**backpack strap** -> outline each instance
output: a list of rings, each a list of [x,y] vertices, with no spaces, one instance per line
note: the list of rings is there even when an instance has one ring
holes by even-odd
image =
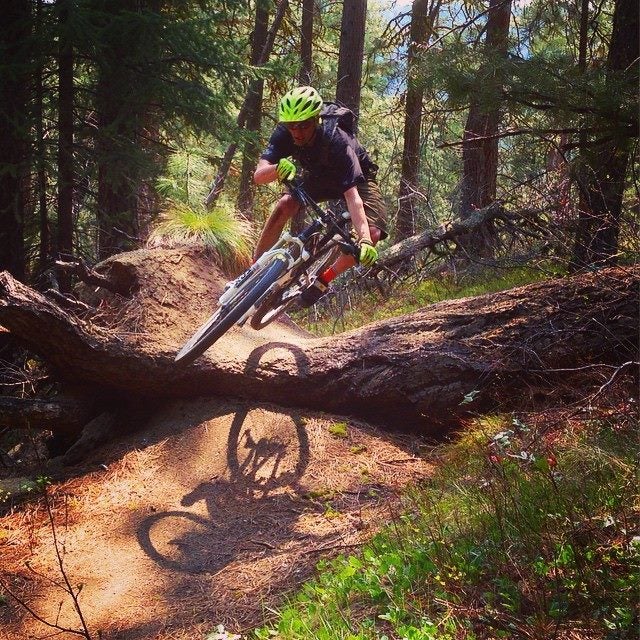
[[[357,121],[357,117],[354,112],[344,105],[334,102],[324,102],[321,113],[323,138],[320,156],[321,164],[328,165],[329,161],[329,157],[330,143],[338,127],[350,135],[355,136],[355,125]]]

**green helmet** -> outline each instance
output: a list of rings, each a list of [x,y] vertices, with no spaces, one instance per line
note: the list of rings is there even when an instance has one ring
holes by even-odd
[[[310,119],[319,115],[321,111],[323,102],[318,92],[313,87],[307,86],[303,86],[291,90],[284,95],[280,101],[279,105],[278,114],[279,122],[285,123],[292,122],[301,122]]]

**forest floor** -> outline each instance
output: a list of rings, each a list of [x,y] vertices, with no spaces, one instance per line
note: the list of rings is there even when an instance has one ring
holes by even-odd
[[[0,600],[0,639],[7,640],[48,637],[77,638],[82,625],[73,600],[63,587],[66,579],[78,593],[79,608],[92,639],[117,640],[200,639],[221,623],[231,632],[242,633],[262,623],[274,606],[312,574],[319,559],[355,550],[382,525],[395,517],[398,496],[405,487],[428,477],[432,470],[418,437],[390,433],[348,418],[220,398],[171,401],[148,409],[140,423],[127,425],[128,433],[92,453],[80,466],[65,469],[48,488],[46,501],[41,498],[19,505],[0,519],[1,575],[7,586],[33,613],[5,593]],[[128,257],[137,262],[138,294],[125,305],[106,295],[100,302],[102,321],[140,349],[175,349],[211,309],[211,291],[225,281],[200,255],[168,250],[150,261],[143,251]],[[260,344],[311,339],[291,323],[283,321],[257,334],[250,329],[233,330],[204,357],[243,360]]]

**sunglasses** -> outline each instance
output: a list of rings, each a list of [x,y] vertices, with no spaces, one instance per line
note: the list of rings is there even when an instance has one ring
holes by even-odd
[[[304,122],[290,123],[285,123],[286,128],[290,131],[303,130],[308,128],[314,124],[313,120],[302,121]]]

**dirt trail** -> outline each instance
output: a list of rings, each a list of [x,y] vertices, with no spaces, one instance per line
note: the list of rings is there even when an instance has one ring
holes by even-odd
[[[106,640],[193,638],[221,623],[237,632],[259,623],[265,607],[278,603],[283,594],[308,576],[320,557],[350,550],[369,537],[381,521],[388,518],[397,490],[430,472],[411,444],[390,437],[364,425],[347,424],[345,436],[333,434],[336,418],[259,406],[206,400],[176,403],[160,408],[145,430],[100,452],[93,463],[105,466],[52,488],[59,543],[64,550],[64,565],[73,585],[83,584],[79,602],[91,630]],[[48,620],[75,629],[79,625],[70,599],[43,578],[59,579],[50,526],[42,507],[32,506],[0,520],[0,540],[4,569],[14,574],[13,585],[27,595],[31,605]],[[0,638],[10,640],[43,636],[47,629],[13,607],[0,607]],[[24,568],[27,560],[36,575]]]
[[[261,623],[265,608],[279,603],[284,594],[310,575],[319,558],[355,550],[390,515],[400,489],[430,473],[430,467],[418,455],[416,439],[393,437],[367,425],[327,415],[217,399],[172,402],[156,408],[133,433],[96,452],[72,478],[50,487],[58,543],[71,584],[83,586],[78,600],[93,638],[107,640],[197,639],[220,623],[237,633]],[[140,288],[136,297],[119,308],[114,300],[103,298],[105,323],[115,327],[139,348],[174,349],[209,312],[212,292],[225,279],[207,268],[201,256],[168,251],[150,261],[143,251],[128,256],[136,265]],[[61,582],[50,523],[42,504],[34,503],[0,519],[1,574],[39,616],[64,628],[79,629],[78,617],[69,598],[52,581]],[[243,361],[258,349],[264,366],[270,357],[295,357],[287,346],[310,338],[292,324],[279,323],[259,333],[236,329],[211,350],[207,357]],[[10,601],[0,607],[0,640],[42,638],[52,631]],[[69,632],[55,636],[64,640],[80,637]]]

